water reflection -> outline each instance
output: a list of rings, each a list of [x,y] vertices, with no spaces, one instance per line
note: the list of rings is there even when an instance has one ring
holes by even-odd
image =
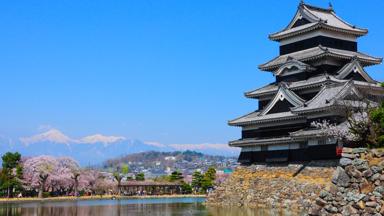
[[[90,215],[95,216],[102,216],[106,215],[111,216],[145,216],[149,215],[154,216],[260,216],[269,216],[280,215],[284,216],[299,215],[296,213],[291,213],[285,210],[265,209],[231,208],[206,207],[203,203],[204,199],[194,198],[178,198],[174,199],[156,199],[134,200],[96,200],[88,201],[56,202],[35,202],[19,204],[0,204],[0,215],[11,216],[86,216]]]
[[[290,211],[289,209],[285,209],[261,208],[256,209],[252,208],[239,207],[239,208],[235,207],[229,208],[209,207],[208,206],[206,211],[210,213],[207,215],[214,216],[294,216],[307,215],[303,213],[305,212]]]

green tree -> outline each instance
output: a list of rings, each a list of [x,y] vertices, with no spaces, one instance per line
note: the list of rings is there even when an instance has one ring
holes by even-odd
[[[124,164],[123,163],[120,167],[120,165],[116,167],[116,171],[113,174],[114,177],[117,182],[118,192],[119,197],[121,194],[121,183],[124,177],[128,174],[129,170],[129,169],[128,165]]]
[[[209,167],[207,171],[205,172],[204,176],[208,179],[212,181],[214,181],[216,178],[216,169],[213,167]]]
[[[16,152],[15,153],[7,152],[2,157],[2,167],[0,178],[0,187],[5,190],[7,191],[7,197],[12,197],[13,195],[14,190],[17,190],[21,189],[21,183],[20,179],[22,178],[22,174],[21,157],[20,153]]]
[[[191,185],[193,188],[195,192],[200,192],[202,185],[203,177],[204,177],[199,171],[195,171],[192,176],[192,180]]]
[[[135,176],[135,180],[138,181],[145,181],[145,177],[144,173],[139,173]]]
[[[377,146],[370,146],[373,147],[383,147],[384,145],[384,101],[378,108],[374,109],[370,112],[370,116],[372,123],[373,121],[374,135],[375,135],[374,138],[373,138],[376,145]]]
[[[202,180],[202,186],[203,191],[207,191],[207,189],[211,188],[215,185],[214,184],[216,177],[216,172],[215,168],[211,167],[205,172],[203,179]]]
[[[125,175],[129,173],[129,166],[126,164],[122,164],[121,168],[121,172]]]
[[[181,186],[182,193],[185,194],[191,194],[193,189],[192,190],[192,186],[190,184],[183,182]]]
[[[180,181],[184,178],[181,172],[177,171],[173,171],[175,172],[172,172],[169,178],[169,179],[171,182]]]

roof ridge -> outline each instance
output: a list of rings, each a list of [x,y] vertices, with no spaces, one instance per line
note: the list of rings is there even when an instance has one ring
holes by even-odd
[[[361,36],[365,35],[368,31],[368,29],[358,27],[349,23],[343,19],[338,16],[334,10],[332,5],[330,4],[328,8],[324,8],[300,2],[300,3],[294,17],[288,25],[283,29],[274,33],[268,35],[271,40],[281,40],[284,36],[278,34],[284,34],[282,33],[291,29],[299,28],[295,31],[298,31],[297,34],[301,33],[305,33],[306,31],[310,31],[314,30],[318,28],[328,28],[335,31],[340,31],[346,34],[352,34],[357,36]],[[310,23],[294,27],[293,26],[296,21],[304,17],[310,21]],[[337,22],[341,24],[341,26],[329,24],[329,21],[334,19],[338,21]],[[289,37],[289,35],[294,36],[294,32],[291,31],[285,36]],[[300,28],[300,26],[306,26],[304,27]]]
[[[289,88],[288,84],[284,82],[283,85],[284,85],[283,87],[283,91],[287,91],[283,93],[290,94],[301,102],[304,103],[305,103],[305,100],[301,98],[301,97],[291,90]]]
[[[353,87],[353,83],[352,80],[348,80],[341,88],[341,90],[331,99],[329,100],[335,100],[339,99],[340,96],[345,93],[346,89]]]
[[[313,101],[323,93],[321,92],[323,92],[329,87],[326,85],[324,85],[320,91],[311,99],[304,103],[304,104],[308,104],[312,102]]]
[[[307,11],[313,15],[313,16],[318,17],[319,21],[325,21],[323,20],[314,14],[310,11],[311,9],[316,10],[322,12],[326,12],[333,15],[336,18],[343,23],[349,26],[354,29],[359,29],[368,31],[367,29],[358,27],[355,25],[349,23],[343,19],[338,16],[331,5],[331,3],[329,8],[322,8],[317,6],[311,5],[305,3],[304,2],[303,7],[307,7],[305,8],[309,10]]]
[[[364,28],[357,27],[356,25],[351,24],[338,16],[333,10],[332,12],[331,12],[333,16],[334,16],[339,20],[345,24],[353,28],[353,29],[357,29],[366,30],[368,33],[368,29]]]
[[[317,6],[311,5],[303,2],[299,4],[303,7],[308,7],[306,8],[311,9],[324,12],[332,12],[334,11],[333,8],[334,7],[324,8]]]
[[[288,54],[280,55],[265,63],[259,65],[258,67],[260,70],[273,72],[277,68],[284,64],[288,55],[293,55],[298,57],[299,61],[304,62],[304,63],[315,58],[320,58],[326,55],[330,55],[336,57],[349,60],[353,58],[353,56],[357,54],[359,61],[365,63],[365,66],[379,64],[383,61],[383,58],[374,57],[360,52],[340,49],[332,48],[319,45],[314,47],[294,52]],[[304,57],[299,57],[300,54],[307,55]],[[320,50],[322,53],[315,53]],[[273,64],[274,61],[277,61],[278,63]]]

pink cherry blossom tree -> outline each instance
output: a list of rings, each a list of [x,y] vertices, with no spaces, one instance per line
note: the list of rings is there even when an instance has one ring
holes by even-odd
[[[93,195],[94,194],[95,194],[96,189],[96,185],[98,181],[102,181],[103,176],[102,175],[98,170],[90,169],[83,169],[79,178],[79,189],[82,190],[83,190]]]
[[[54,182],[56,183],[56,187],[57,187],[61,190],[65,190],[67,193],[73,191],[76,197],[79,193],[78,194],[79,182],[79,178],[81,174],[81,171],[79,166],[77,162],[73,159],[69,157],[58,157],[60,158],[56,158],[57,164],[56,168],[54,171]]]
[[[42,155],[44,156],[33,157],[26,160],[23,165],[23,178],[26,184],[27,184],[32,188],[38,190],[38,197],[41,198],[43,197],[43,193],[46,188],[52,181],[55,177],[55,172],[57,165],[57,161],[54,157],[50,156]]]

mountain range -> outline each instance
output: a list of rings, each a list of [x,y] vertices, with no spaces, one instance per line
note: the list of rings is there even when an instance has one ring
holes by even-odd
[[[197,144],[164,144],[156,142],[147,142],[135,139],[128,139],[122,136],[107,136],[99,134],[91,135],[76,139],[68,136],[56,129],[50,129],[46,131],[29,137],[22,137],[15,141],[11,141],[5,138],[0,138],[0,154],[3,154],[8,151],[18,151],[24,156],[48,155],[57,156],[68,156],[72,157],[79,162],[79,164],[83,166],[94,165],[99,165],[104,161],[113,158],[120,157],[129,154],[150,151],[165,151],[169,152],[174,151],[179,151],[192,150],[212,155],[218,155],[233,156],[239,153],[237,149],[228,147],[226,144],[213,144],[209,143]]]

